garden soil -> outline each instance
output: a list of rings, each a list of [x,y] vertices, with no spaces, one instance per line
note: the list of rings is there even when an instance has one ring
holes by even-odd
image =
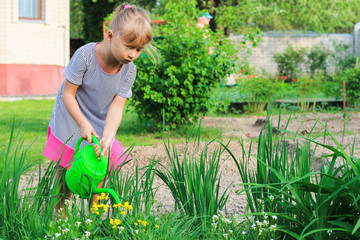
[[[291,134],[280,131],[286,128],[289,131],[296,132],[300,135],[306,137],[310,133],[321,133],[316,140],[327,145],[336,146],[333,140],[328,136],[324,139],[324,128],[320,123],[314,124],[319,120],[322,124],[326,125],[328,130],[333,134],[338,142],[344,147],[347,152],[354,146],[353,156],[360,158],[360,143],[356,136],[360,136],[360,113],[347,113],[345,119],[343,114],[321,113],[310,114],[294,114],[289,121],[289,116],[282,116],[279,122],[279,116],[270,118],[273,134],[286,134],[290,136],[286,138],[286,145],[290,148],[296,149],[307,141],[301,138],[290,137]],[[255,156],[257,151],[257,138],[264,127],[266,118],[257,116],[249,116],[245,117],[205,117],[201,124],[210,127],[218,127],[222,129],[225,140],[220,141],[227,146],[237,161],[241,162],[243,158],[243,152],[250,153]],[[208,145],[207,152],[209,157],[213,151],[223,151],[220,158],[220,170],[219,174],[220,178],[221,193],[227,192],[229,195],[225,211],[231,215],[245,212],[247,203],[244,193],[240,195],[236,193],[241,187],[241,178],[239,172],[235,163],[228,152],[224,150],[219,142],[215,141]],[[164,144],[157,144],[152,146],[135,146],[131,154],[132,160],[123,167],[122,171],[134,172],[137,165],[140,168],[146,166],[155,160],[165,168],[169,167],[169,158]],[[155,206],[155,210],[160,212],[171,211],[174,209],[174,200],[170,192],[157,176],[154,181],[154,188],[157,188]],[[189,158],[199,159],[202,151],[207,143],[201,141],[199,145],[192,143],[182,143],[170,145],[171,150],[175,148],[180,160],[184,159],[185,154]],[[317,146],[314,154],[315,162],[314,167],[317,168],[323,164],[323,156],[331,152],[328,150]],[[24,187],[31,177],[38,172],[29,172],[22,177],[21,183]],[[248,164],[249,170],[256,168],[256,160],[253,156]],[[316,144],[311,144],[313,150]]]

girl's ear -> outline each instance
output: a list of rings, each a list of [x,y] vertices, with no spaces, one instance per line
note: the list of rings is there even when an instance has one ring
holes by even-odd
[[[110,40],[113,38],[114,34],[112,30],[109,30],[107,34],[107,38]]]

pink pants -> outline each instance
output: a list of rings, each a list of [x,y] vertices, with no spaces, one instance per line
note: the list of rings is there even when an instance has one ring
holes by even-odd
[[[68,146],[63,144],[59,139],[55,137],[53,133],[52,134],[51,129],[49,126],[48,131],[48,137],[46,145],[42,154],[47,158],[55,162],[60,161],[59,165],[67,169],[71,167],[71,163],[69,163],[72,158],[74,154],[75,150]],[[126,161],[130,160],[130,156],[126,155],[121,143],[115,139],[112,146],[110,150],[110,154],[109,171],[116,169],[126,160]]]

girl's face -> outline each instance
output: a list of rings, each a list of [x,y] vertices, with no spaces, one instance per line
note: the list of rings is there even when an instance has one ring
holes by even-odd
[[[145,46],[137,46],[130,43],[124,43],[124,41],[119,37],[111,37],[111,52],[113,56],[119,63],[123,64],[127,64],[131,62],[136,60],[138,58]]]

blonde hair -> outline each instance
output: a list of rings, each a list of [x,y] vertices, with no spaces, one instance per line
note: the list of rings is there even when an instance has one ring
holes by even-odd
[[[135,46],[145,46],[144,50],[147,55],[152,59],[155,64],[159,63],[159,56],[157,50],[151,43],[153,39],[153,33],[150,19],[147,14],[146,10],[143,9],[134,5],[123,3],[117,7],[114,11],[112,21],[111,19],[109,30],[113,31],[115,36],[119,37],[127,44]]]
[[[113,15],[109,30],[112,30],[116,36],[120,37],[123,41],[129,44],[137,46],[144,46],[150,43],[153,38],[153,34],[150,20],[145,10],[136,6],[123,3],[116,8]]]

